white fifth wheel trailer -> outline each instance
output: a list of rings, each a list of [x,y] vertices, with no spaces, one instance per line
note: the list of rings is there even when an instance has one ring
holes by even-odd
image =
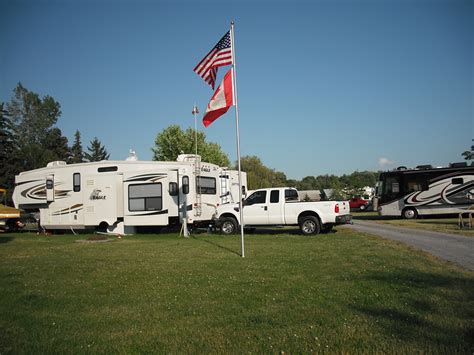
[[[62,162],[53,162],[42,168],[20,173],[15,179],[16,186],[12,197],[16,207],[30,212],[39,211],[41,227],[49,230],[60,229],[96,229],[112,233],[129,234],[134,233],[141,227],[156,227],[182,223],[184,219],[189,224],[199,225],[209,222],[218,205],[237,202],[239,198],[238,172],[209,163],[201,162],[200,156],[192,155],[180,155],[176,162],[134,161],[107,161],[73,164]],[[246,186],[246,174],[242,171],[242,182],[244,193]]]

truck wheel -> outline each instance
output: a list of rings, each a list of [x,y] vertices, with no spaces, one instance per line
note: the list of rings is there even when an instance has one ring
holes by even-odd
[[[227,235],[235,234],[237,230],[238,226],[238,224],[235,218],[231,217],[224,217],[220,219],[221,230],[222,234]]]
[[[366,205],[361,205],[360,207],[360,211],[364,211],[366,209]]]
[[[299,224],[301,233],[305,235],[319,234],[321,228],[320,225],[319,221],[316,217],[312,216],[304,216],[306,217],[302,217]]]
[[[402,217],[405,219],[416,219],[418,215],[416,209],[412,208],[405,208],[402,213]]]

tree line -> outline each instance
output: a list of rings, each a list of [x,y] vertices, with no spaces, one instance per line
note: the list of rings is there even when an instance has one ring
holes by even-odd
[[[19,82],[14,90],[11,100],[7,103],[0,102],[0,186],[7,189],[10,197],[14,186],[14,178],[19,172],[45,167],[49,162],[59,160],[71,163],[106,160],[110,157],[105,148],[97,137],[92,140],[86,151],[83,151],[80,132],[76,131],[73,145],[69,146],[67,137],[63,136],[62,131],[55,126],[62,113],[60,104],[52,97],[48,95],[41,98],[38,94],[27,89]]]
[[[106,160],[110,157],[105,148],[96,136],[84,152],[82,147],[80,130],[75,132],[73,145],[69,146],[68,140],[55,125],[61,115],[61,105],[52,97],[47,95],[42,98],[19,83],[13,91],[13,95],[9,103],[0,103],[0,187],[6,188],[11,196],[14,185],[14,176],[21,172],[43,167],[52,161],[61,160],[70,163],[77,163]],[[363,171],[341,176],[331,175],[307,176],[300,180],[288,179],[284,173],[265,166],[258,156],[242,156],[241,161],[241,169],[247,173],[248,190],[270,187],[292,186],[302,190],[313,190],[332,189],[337,197],[346,198],[366,186],[375,186],[379,172]],[[192,127],[183,131],[179,125],[172,125],[157,134],[152,151],[154,161],[175,161],[179,154],[193,154],[197,151],[204,161],[231,168],[237,169],[237,163],[232,165],[228,156],[217,143],[207,142],[204,132],[196,132]],[[474,145],[470,150],[462,153],[466,160],[474,158]]]

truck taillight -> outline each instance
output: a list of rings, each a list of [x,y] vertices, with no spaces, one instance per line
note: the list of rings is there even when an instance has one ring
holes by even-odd
[[[339,213],[339,204],[336,204],[334,210],[335,213]]]

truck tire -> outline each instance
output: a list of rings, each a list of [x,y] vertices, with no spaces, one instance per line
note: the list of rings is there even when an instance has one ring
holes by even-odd
[[[305,216],[300,219],[300,220],[299,224],[300,230],[303,235],[311,235],[320,233],[321,227],[318,218],[317,218],[313,216]]]
[[[221,232],[222,234],[227,235],[235,234],[236,233],[238,228],[238,224],[236,219],[232,217],[222,217],[220,220]]]
[[[360,211],[364,211],[366,209],[366,205],[361,205],[360,207]]]

